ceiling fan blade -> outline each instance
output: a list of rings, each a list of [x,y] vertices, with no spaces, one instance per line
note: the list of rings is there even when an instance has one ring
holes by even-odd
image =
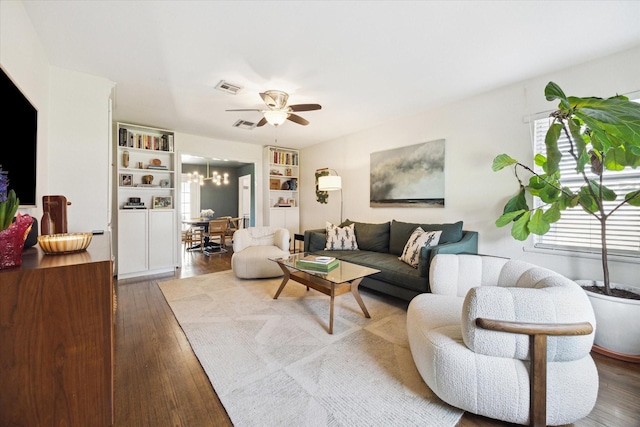
[[[267,122],[266,118],[264,116],[256,125],[256,127],[260,127],[265,125]]]
[[[321,109],[321,105],[317,104],[298,104],[294,105],[290,105],[288,108],[293,112],[310,111],[316,110],[320,110]]]
[[[224,110],[228,112],[241,111],[257,111],[261,112],[263,110],[257,109],[227,109],[229,110]]]
[[[307,125],[310,123],[307,120],[295,114],[288,114],[290,115],[286,118],[289,120],[301,125]]]

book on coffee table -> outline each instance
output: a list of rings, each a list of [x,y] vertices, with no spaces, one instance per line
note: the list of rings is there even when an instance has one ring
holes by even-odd
[[[298,261],[301,261],[305,263],[311,263],[315,264],[326,265],[332,262],[337,259],[335,257],[325,256],[312,255],[308,255],[304,257],[299,259]]]
[[[303,260],[296,260],[296,267],[304,270],[308,270],[322,272],[327,272],[332,270],[339,266],[339,260],[333,258],[333,260],[327,263],[310,262]]]

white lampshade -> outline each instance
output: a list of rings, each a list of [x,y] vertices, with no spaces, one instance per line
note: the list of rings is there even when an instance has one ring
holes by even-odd
[[[264,111],[264,116],[268,123],[269,123],[274,126],[278,126],[284,123],[289,115],[287,112],[283,111],[266,111],[265,113]]]
[[[342,189],[341,180],[341,176],[331,175],[323,176],[318,178],[318,189],[321,191],[334,191]]]

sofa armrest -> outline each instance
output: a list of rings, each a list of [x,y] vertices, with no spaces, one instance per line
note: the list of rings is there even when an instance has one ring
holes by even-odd
[[[326,229],[313,229],[304,231],[304,252],[314,252],[324,250],[326,246]]]
[[[418,267],[421,277],[429,277],[429,269],[432,259],[438,254],[458,254],[462,253],[469,254],[477,254],[478,250],[478,232],[472,231],[463,231],[463,237],[459,242],[441,244],[431,247],[425,247],[421,249],[419,263]]]

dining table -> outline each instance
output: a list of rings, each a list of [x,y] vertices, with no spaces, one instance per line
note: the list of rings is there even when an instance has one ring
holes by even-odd
[[[204,233],[207,234],[209,230],[209,222],[215,218],[209,218],[197,217],[194,218],[182,220],[182,223],[191,227],[201,227],[204,229]],[[206,255],[211,252],[217,252],[226,251],[221,244],[211,241],[209,237],[205,236],[204,238],[203,251]],[[197,245],[193,247],[192,246],[191,250],[200,249]]]

